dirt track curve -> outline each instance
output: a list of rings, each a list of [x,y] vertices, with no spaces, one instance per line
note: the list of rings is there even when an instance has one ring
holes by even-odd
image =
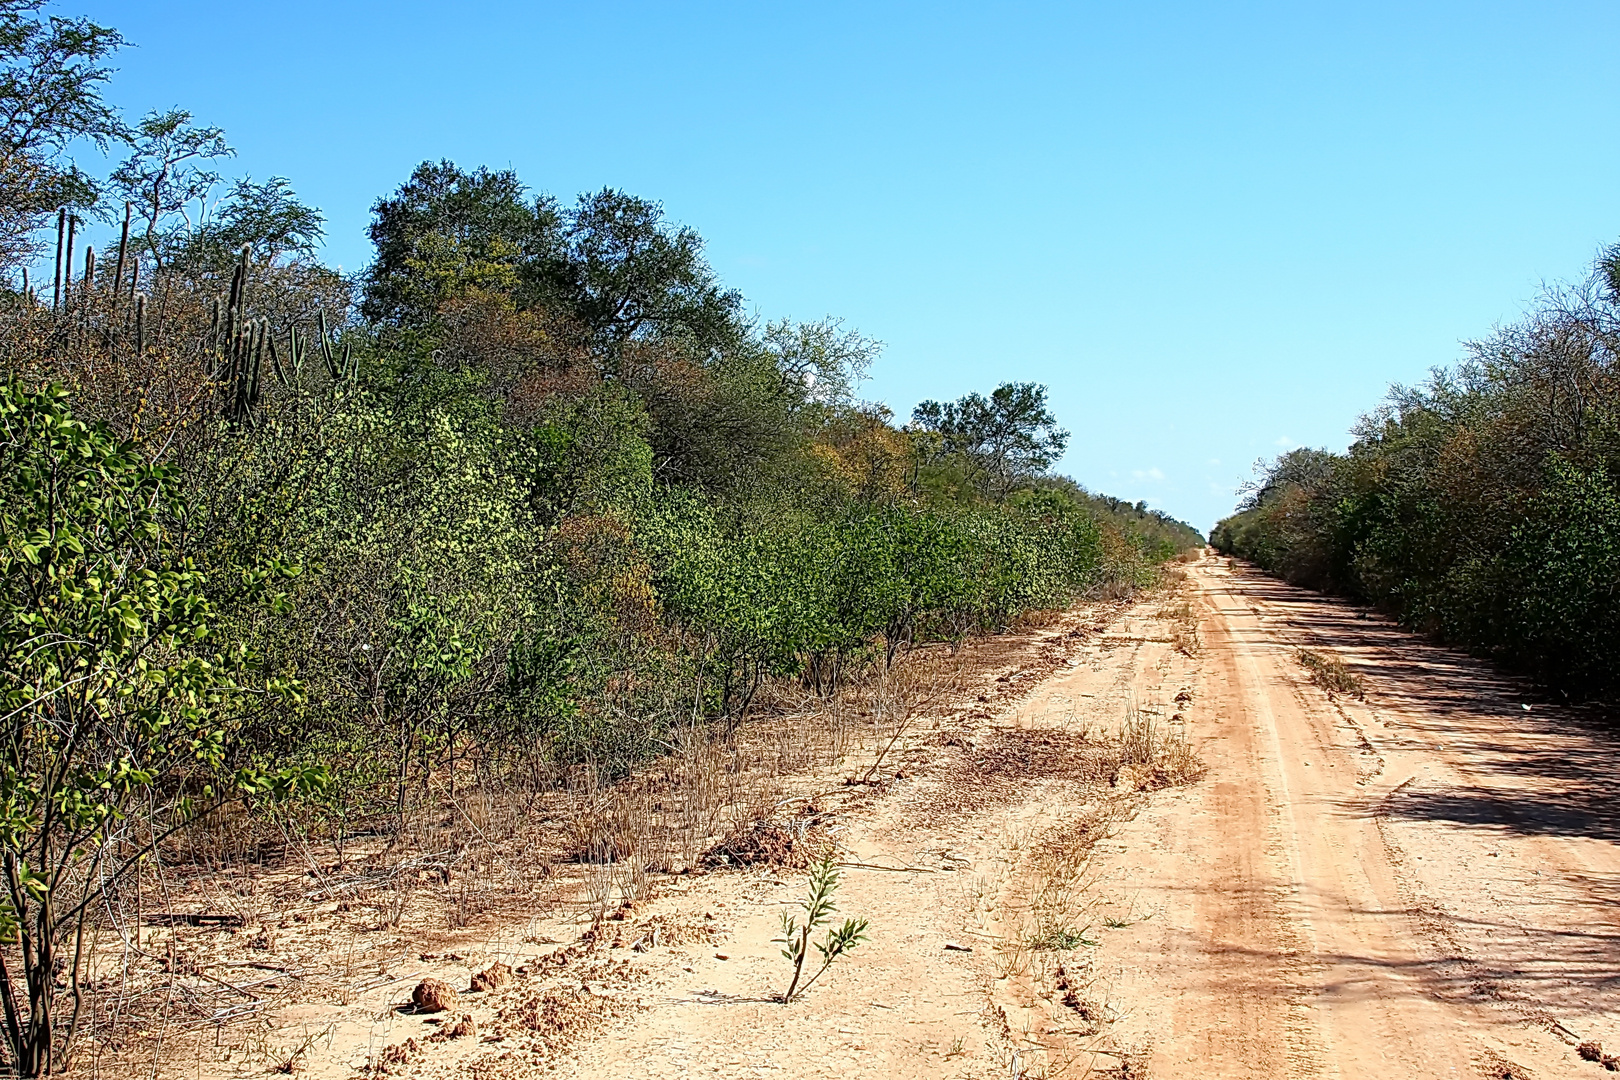
[[[309,1075],[667,1077],[1547,1077],[1608,1075],[1575,1051],[1587,1039],[1620,1054],[1620,815],[1614,804],[1617,734],[1466,657],[1432,646],[1353,606],[1307,593],[1224,559],[1205,557],[1171,598],[1077,608],[1055,624],[986,645],[970,695],[896,745],[879,786],[850,784],[848,760],[805,772],[784,811],[830,836],[845,863],[840,909],[870,918],[873,938],[790,1007],[773,1000],[785,978],[775,936],[779,915],[803,894],[803,872],[769,864],[665,879],[621,922],[595,932],[566,888],[523,921],[395,942],[410,954],[399,974],[281,1010],[262,1043],[307,1046],[296,1066]],[[1098,749],[1128,714],[1152,718],[1160,734],[1182,732],[1208,769],[1199,782],[1147,792],[1097,769]],[[495,993],[463,995],[479,1036],[446,1039],[442,1020],[398,1007],[407,979],[434,974],[456,985],[493,960],[516,967],[519,982]],[[1327,695],[1297,662],[1301,647],[1340,658],[1365,682],[1365,701]],[[262,1058],[201,1047],[172,1062],[176,1075],[262,1076]],[[1168,628],[1196,621],[1202,646],[1191,649]]]

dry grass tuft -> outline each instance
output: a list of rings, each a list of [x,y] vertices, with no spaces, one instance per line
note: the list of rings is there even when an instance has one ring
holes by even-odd
[[[1171,644],[1177,651],[1190,658],[1198,655],[1201,650],[1201,640],[1199,634],[1197,617],[1190,602],[1185,600],[1172,606],[1167,613],[1172,621],[1171,635]]]
[[[1302,648],[1297,653],[1297,661],[1308,670],[1310,681],[1327,692],[1330,699],[1336,694],[1344,694],[1359,700],[1365,698],[1365,687],[1362,679],[1349,669],[1341,659],[1330,654],[1326,655]]]
[[[1118,745],[1118,764],[1113,774],[1114,787],[1138,790],[1149,790],[1192,783],[1203,776],[1206,768],[1193,750],[1184,732],[1162,727],[1153,714],[1128,706]]]

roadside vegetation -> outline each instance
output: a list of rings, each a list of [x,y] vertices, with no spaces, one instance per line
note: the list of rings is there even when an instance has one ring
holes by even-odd
[[[703,731],[725,735],[761,709],[761,687],[788,683],[825,698],[853,680],[881,678],[907,649],[997,632],[1032,613],[1152,584],[1163,562],[1203,541],[1190,527],[1048,473],[1067,443],[1040,385],[1024,382],[917,407],[906,425],[856,392],[880,345],[832,319],[757,321],[713,273],[696,232],[666,219],[659,204],[609,188],[566,202],[529,190],[513,173],[427,161],[373,207],[374,263],[351,279],[315,259],[325,222],[285,178],[226,180],[226,134],[177,109],[125,121],[101,99],[120,36],[87,20],[47,16],[35,0],[0,0],[0,543],[7,748],[0,773],[0,988],[8,1070],[34,1076],[59,1067],[86,1004],[82,957],[163,865],[199,860],[214,869],[268,859],[276,835],[343,848],[355,836],[407,837],[472,793],[552,791],[580,768],[609,779]],[[111,151],[117,162],[98,180],[66,154],[87,144]],[[83,241],[95,221],[117,238],[99,253]]]
[[[1548,288],[1525,318],[1469,345],[1464,360],[1417,387],[1398,387],[1355,428],[1356,440],[1345,454],[1300,448],[1269,463],[1237,514],[1219,523],[1210,536],[1216,549],[1253,561],[1292,582],[1373,602],[1415,628],[1500,660],[1572,695],[1610,695],[1620,682],[1620,486],[1620,383],[1615,356],[1620,340],[1620,246],[1604,252],[1583,282]]]

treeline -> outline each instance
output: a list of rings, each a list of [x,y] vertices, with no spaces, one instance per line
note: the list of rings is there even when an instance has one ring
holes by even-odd
[[[904,427],[855,392],[879,346],[833,320],[757,322],[705,261],[699,235],[666,220],[658,204],[607,188],[568,204],[529,191],[513,173],[426,162],[373,209],[374,263],[351,280],[315,260],[325,221],[283,178],[226,183],[216,170],[232,154],[223,133],[173,109],[128,125],[100,99],[117,33],[82,19],[45,18],[34,0],[0,0],[0,278],[0,660],[8,737],[0,747],[0,983],[10,1071],[46,1073],[66,1038],[50,1006],[77,977],[76,941],[153,844],[226,805],[269,806],[296,794],[298,827],[340,839],[357,829],[395,829],[469,783],[545,787],[575,762],[612,774],[662,749],[678,726],[739,723],[770,682],[825,694],[920,642],[959,642],[1081,597],[1148,585],[1164,560],[1202,540],[1190,527],[1048,475],[1067,442],[1038,385],[1017,382],[947,403],[922,402]],[[104,181],[91,178],[65,155],[86,140],[124,155]],[[83,240],[96,221],[112,239],[98,255]]]
[[[1503,661],[1571,694],[1611,694],[1620,678],[1620,385],[1615,364],[1620,337],[1620,247],[1603,254],[1583,283],[1548,290],[1524,319],[1470,345],[1463,361],[1416,388],[1396,387],[1385,403],[1362,420],[1345,455],[1301,448],[1273,461],[1239,512],[1214,528],[1210,541],[1219,549],[1251,560],[1293,582],[1374,602],[1414,627]]]

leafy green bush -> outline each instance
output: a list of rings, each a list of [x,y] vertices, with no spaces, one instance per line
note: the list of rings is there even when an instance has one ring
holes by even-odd
[[[1453,371],[1441,371],[1422,389],[1394,388],[1386,405],[1364,419],[1347,454],[1297,450],[1273,462],[1242,508],[1214,529],[1210,540],[1218,549],[1247,558],[1299,584],[1341,592],[1382,605],[1411,626],[1500,659],[1567,691],[1602,694],[1620,683],[1613,657],[1620,652],[1620,472],[1620,386],[1609,344],[1620,329],[1620,262],[1611,251],[1580,287],[1552,291],[1526,320],[1472,346],[1466,360]]]
[[[83,995],[78,975],[92,902],[117,885],[158,842],[229,799],[319,786],[323,769],[225,769],[228,753],[242,739],[241,702],[248,696],[291,702],[302,696],[297,683],[275,677],[255,680],[256,657],[243,643],[218,636],[205,573],[178,547],[176,526],[188,516],[170,469],[145,462],[136,448],[101,426],[74,419],[61,388],[30,390],[13,381],[0,385],[0,678],[7,736],[0,748],[0,941],[15,948],[21,971],[0,963],[0,988],[10,1063],[23,1076],[49,1072],[77,1024]],[[285,567],[261,564],[244,568],[236,589],[242,603],[283,605],[270,591]],[[59,965],[74,1000],[64,1028],[57,1015]],[[26,1014],[14,1007],[20,996],[30,1003]]]

